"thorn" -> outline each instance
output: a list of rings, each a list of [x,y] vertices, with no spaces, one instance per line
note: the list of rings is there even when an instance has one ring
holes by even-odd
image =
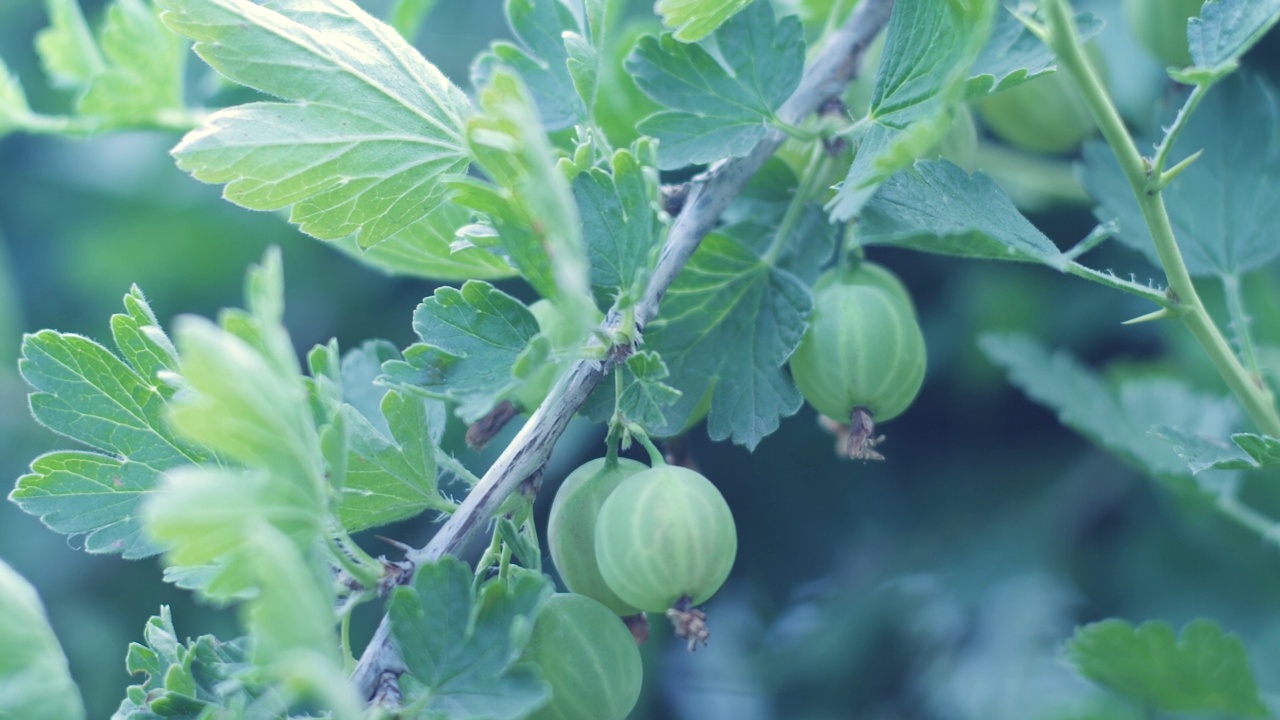
[[[1158,191],[1164,188],[1203,154],[1203,149],[1197,151],[1167,170],[1161,173],[1154,184],[1154,189]]]
[[[1161,308],[1157,310],[1142,316],[1137,317],[1123,322],[1122,325],[1132,325],[1147,322],[1166,319],[1171,319],[1177,317],[1177,313],[1171,311],[1167,308]]]

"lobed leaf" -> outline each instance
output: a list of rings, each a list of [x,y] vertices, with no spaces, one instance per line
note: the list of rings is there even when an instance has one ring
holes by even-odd
[[[668,109],[643,120],[638,130],[659,140],[658,160],[660,169],[673,169],[746,154],[764,135],[775,112],[797,87],[804,68],[805,48],[801,23],[793,16],[776,21],[770,3],[758,1],[723,24],[714,34],[723,64],[701,45],[684,44],[671,35],[642,37],[625,66],[640,89]]]
[[[43,606],[34,588],[6,563],[0,560],[0,647],[5,648],[0,654],[0,718],[16,720],[27,718],[57,718],[61,720],[81,720],[85,713],[79,690],[70,675],[67,660],[49,623]]]
[[[747,222],[724,228],[707,236],[667,293],[656,319],[646,327],[646,349],[657,352],[670,370],[670,385],[682,394],[663,410],[665,422],[645,428],[657,435],[676,435],[683,429],[706,394],[711,392],[708,433],[714,441],[728,438],[751,449],[777,428],[780,418],[797,412],[803,400],[782,366],[801,340],[813,302],[806,283],[799,278],[816,271],[816,266],[830,256],[833,240],[830,224],[795,232],[785,245],[789,254],[774,257],[769,249],[776,232]],[[810,252],[811,245],[821,246],[826,252]],[[821,220],[815,209],[810,215]]]
[[[1165,441],[1150,432],[1153,427],[1171,425],[1208,437],[1224,435],[1239,422],[1239,409],[1229,398],[1197,392],[1181,379],[1157,376],[1139,377],[1111,385],[1064,352],[1052,353],[1028,336],[986,334],[979,340],[982,349],[992,361],[1006,370],[1011,383],[1021,388],[1028,396],[1057,413],[1061,422],[1138,469],[1179,492],[1199,487],[1213,492],[1229,484],[1232,476],[1220,473],[1193,481],[1186,464]]]
[[[1188,269],[1195,276],[1240,274],[1264,265],[1280,255],[1280,245],[1274,241],[1273,224],[1280,211],[1280,138],[1271,130],[1280,124],[1280,107],[1273,87],[1260,77],[1239,71],[1221,82],[1209,93],[1178,137],[1171,157],[1176,160],[1198,151],[1204,153],[1163,189],[1171,225]],[[1094,213],[1102,220],[1117,218],[1120,225],[1119,239],[1158,265],[1159,260],[1148,228],[1128,183],[1110,151],[1100,141],[1085,145],[1081,179],[1086,189],[1100,203]],[[1234,132],[1221,132],[1224,127],[1236,128]]]
[[[1067,269],[1068,261],[1053,243],[1020,213],[1006,194],[981,172],[971,175],[948,161],[917,161],[912,170],[898,173],[887,180],[863,209],[859,219],[857,239],[861,245],[891,244],[929,252],[973,258],[1035,262],[1061,270]]]
[[[654,11],[662,17],[664,25],[673,30],[673,37],[683,43],[697,42],[713,32],[725,22],[751,4],[753,0],[656,0]]]
[[[872,96],[869,113],[855,138],[858,149],[848,174],[826,208],[835,220],[845,221],[854,218],[884,180],[934,148],[950,123],[949,113],[964,97],[970,70],[986,46],[996,4],[990,0],[906,0],[895,3]]]
[[[607,308],[620,292],[629,291],[635,297],[643,289],[641,284],[656,261],[656,250],[662,236],[656,209],[657,182],[656,173],[647,168],[640,157],[628,150],[618,150],[611,159],[612,174],[599,167],[578,175],[573,179],[573,190],[582,220],[583,234],[590,263],[590,282],[597,304]],[[649,155],[647,144],[639,151],[642,156]]]
[[[1240,58],[1280,20],[1280,0],[1207,0],[1199,16],[1189,19],[1187,35],[1194,69],[1214,73],[1227,73],[1235,68]]]
[[[496,67],[504,65],[517,72],[533,97],[544,127],[552,131],[587,122],[595,93],[580,94],[570,69],[570,53],[568,35],[579,40],[590,33],[584,29],[572,10],[561,0],[506,0],[505,7],[507,20],[513,35],[521,45],[504,42],[495,42],[488,51],[478,56],[472,66],[472,84],[478,88],[487,87]]]
[[[1172,628],[1164,622],[1148,622],[1136,627],[1122,620],[1112,619],[1078,628],[1066,647],[1065,656],[1083,675],[1156,711],[1167,712],[1215,712],[1256,717],[1271,715],[1260,696],[1244,646],[1237,636],[1225,632],[1211,620],[1197,619],[1187,624],[1176,639]]]
[[[383,366],[391,381],[427,395],[459,402],[458,415],[469,422],[478,419],[519,385],[512,371],[517,361],[539,329],[533,314],[518,300],[482,281],[469,281],[459,289],[444,286],[419,305],[414,315],[414,328],[423,342],[407,348],[404,361],[391,361]]]
[[[69,535],[84,535],[86,552],[118,552],[128,558],[146,557],[162,549],[142,533],[138,506],[154,490],[160,474],[172,468],[210,460],[210,452],[177,437],[165,422],[173,389],[157,379],[159,372],[173,368],[174,351],[140,292],[135,286],[125,298],[126,313],[111,317],[114,338],[124,360],[89,338],[47,330],[25,337],[18,369],[31,388],[30,403],[34,417],[45,427],[91,447],[95,452],[56,451],[33,460],[30,473],[20,477],[9,498],[25,511],[39,517],[50,529]]]
[[[69,88],[79,88],[87,84],[92,77],[104,67],[105,62],[85,19],[77,0],[44,0],[50,19],[50,26],[36,33],[35,46],[46,74],[54,87]]]
[[[414,225],[445,195],[442,177],[465,171],[469,158],[463,134],[469,104],[464,94],[390,27],[373,18],[349,0],[284,0],[264,6],[248,0],[158,0],[164,21],[176,31],[196,41],[195,51],[227,78],[290,102],[254,102],[217,111],[173,150],[180,166],[204,182],[226,184],[226,198],[250,209],[273,210],[292,207],[290,217],[305,232],[327,241],[352,236],[362,249],[373,246]]]
[[[618,399],[617,408],[627,418],[647,428],[661,426],[665,420],[664,413],[668,406],[677,401],[682,393],[666,383],[670,376],[667,366],[656,352],[646,350],[631,355],[617,372],[623,372],[622,392]]]
[[[529,572],[516,572],[510,583],[496,578],[474,591],[472,572],[456,558],[446,557],[437,562],[420,567],[412,585],[395,588],[389,606],[390,627],[413,683],[407,683],[406,704],[413,703],[424,717],[448,717],[454,719],[516,720],[545,703],[551,694],[532,664],[515,664],[526,643],[536,615],[552,589],[544,576]]]
[[[107,10],[100,43],[103,64],[87,79],[83,94],[77,99],[77,109],[80,114],[100,118],[109,126],[169,122],[169,116],[186,116],[183,100],[185,44],[161,24],[153,8],[142,0],[115,0]]]

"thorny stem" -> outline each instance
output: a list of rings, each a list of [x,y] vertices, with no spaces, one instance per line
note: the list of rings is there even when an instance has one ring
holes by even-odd
[[[1178,136],[1201,101],[1207,93],[1210,83],[1200,83],[1195,86],[1180,109],[1172,124],[1166,129],[1165,134],[1157,148],[1151,164],[1151,177],[1158,190],[1168,183],[1165,177],[1165,169],[1171,150]]]
[[[455,511],[424,548],[408,554],[407,559],[416,566],[429,563],[461,547],[485,525],[510,494],[545,464],[554,446],[575,413],[611,367],[611,361],[578,360],[558,382],[547,401],[540,406]],[[643,297],[634,309],[637,333],[655,317],[665,293],[732,200],[786,139],[784,132],[773,128],[745,157],[720,161],[693,180],[689,197],[673,223]],[[863,0],[843,25],[828,38],[826,44],[806,70],[796,90],[777,112],[779,119],[798,124],[854,77],[863,52],[887,22],[894,0]],[[385,615],[351,676],[363,698],[371,698],[387,682],[381,679],[403,672],[403,662],[390,634],[390,622]],[[603,330],[610,338],[621,324],[624,316],[616,307],[607,315]]]
[[[1105,139],[1115,155],[1136,197],[1151,234],[1171,292],[1183,311],[1180,317],[1209,356],[1218,372],[1259,429],[1271,436],[1280,436],[1280,417],[1269,396],[1242,365],[1204,307],[1190,276],[1176,241],[1162,195],[1153,184],[1148,169],[1094,68],[1084,54],[1068,0],[1043,0],[1048,30],[1047,41],[1062,67],[1072,78],[1081,92]]]

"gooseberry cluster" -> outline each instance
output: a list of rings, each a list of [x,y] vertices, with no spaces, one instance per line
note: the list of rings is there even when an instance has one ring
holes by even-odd
[[[695,471],[659,462],[651,468],[632,460],[610,457],[589,461],[568,476],[555,496],[548,525],[548,542],[553,560],[570,593],[555,596],[537,619],[526,655],[533,659],[546,658],[553,671],[544,673],[553,693],[551,701],[534,718],[619,720],[627,715],[639,695],[641,672],[638,650],[627,625],[643,619],[644,612],[663,612],[671,619],[678,636],[688,639],[690,651],[709,637],[705,613],[694,607],[710,598],[726,580],[736,556],[737,538],[733,517],[723,497],[711,482]]]

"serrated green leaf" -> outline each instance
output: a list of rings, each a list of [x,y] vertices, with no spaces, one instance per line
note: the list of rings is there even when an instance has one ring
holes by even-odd
[[[787,244],[791,258],[770,259],[768,247],[775,234],[770,229],[746,223],[724,228],[707,236],[668,292],[655,319],[646,328],[646,348],[657,352],[672,373],[669,384],[683,394],[664,410],[665,423],[645,428],[657,435],[675,435],[682,430],[710,387],[711,405],[707,428],[712,440],[728,438],[751,449],[777,428],[780,418],[797,412],[803,400],[782,366],[800,342],[813,301],[806,284],[796,276],[810,273],[816,257],[829,257],[832,240],[830,229],[825,232],[796,232]],[[826,253],[807,252],[804,247],[812,242],[826,247]]]
[[[659,140],[659,168],[672,169],[745,155],[764,135],[776,109],[793,93],[803,72],[805,48],[801,23],[793,16],[776,21],[769,2],[757,2],[719,27],[714,38],[724,64],[700,45],[683,44],[671,35],[642,37],[625,66],[639,87],[654,100],[670,109],[642,120],[639,130]]]
[[[527,86],[534,99],[544,127],[552,131],[583,123],[589,118],[589,109],[594,97],[581,95],[576,87],[569,65],[570,55],[565,34],[581,39],[585,31],[571,9],[561,0],[506,0],[505,7],[507,21],[514,37],[520,42],[520,47],[506,42],[495,42],[489,50],[477,57],[472,67],[472,82],[475,87],[482,88],[488,85],[495,69],[504,65],[516,71]]]
[[[629,419],[645,427],[657,427],[663,425],[665,409],[679,399],[682,393],[664,382],[671,376],[667,366],[656,352],[647,350],[633,354],[617,372],[623,372],[623,389],[618,402],[618,409]]]
[[[407,396],[391,390],[383,398],[378,416],[389,429],[389,436],[377,430],[368,418],[350,405],[343,407],[350,433],[350,453],[339,513],[343,527],[350,533],[415,516],[428,509],[447,510],[453,507],[438,494],[435,458],[435,446],[427,432],[430,427],[425,400],[415,395]]]
[[[697,42],[713,32],[725,22],[751,4],[753,0],[658,0],[654,8],[655,12],[660,15],[666,27],[673,30],[674,37],[684,43]]]
[[[1173,449],[1186,463],[1192,474],[1197,474],[1210,469],[1241,470],[1255,467],[1249,456],[1238,447],[1207,437],[1185,432],[1177,428],[1166,426],[1158,426],[1152,430],[1152,434],[1172,444]]]
[[[9,499],[56,531],[70,535],[84,535],[87,552],[118,552],[129,558],[146,557],[162,549],[140,531],[138,506],[154,488],[161,473],[171,468],[209,460],[209,452],[178,438],[164,421],[172,389],[157,380],[156,373],[165,366],[164,336],[140,292],[135,288],[124,298],[128,314],[112,316],[113,333],[123,355],[136,365],[131,367],[104,347],[84,337],[47,330],[25,337],[18,369],[31,387],[31,410],[41,424],[100,452],[59,451],[39,457],[32,464],[30,473],[20,478]]]
[[[477,420],[518,385],[512,369],[530,341],[539,331],[535,317],[521,302],[483,281],[469,281],[459,289],[443,287],[419,305],[414,315],[414,328],[423,342],[406,349],[404,362],[392,361],[383,366],[390,380],[431,396],[459,402],[458,415],[468,422]]]
[[[1212,621],[1200,619],[1188,623],[1177,638],[1169,625],[1158,621],[1148,622],[1136,627],[1122,620],[1112,619],[1079,628],[1066,646],[1066,657],[1085,676],[1156,711],[1169,712],[1216,712],[1258,717],[1269,716],[1268,709],[1261,699],[1245,648],[1237,636],[1226,633]]]
[[[1280,253],[1280,243],[1275,243],[1273,225],[1280,212],[1280,137],[1272,131],[1280,122],[1280,108],[1274,88],[1262,78],[1240,71],[1220,82],[1207,96],[1178,137],[1171,158],[1175,161],[1200,150],[1204,153],[1162,190],[1172,227],[1189,271],[1195,276],[1240,274],[1270,262]],[[1133,193],[1109,149],[1101,143],[1086,143],[1081,181],[1100,205],[1095,212],[1100,219],[1118,218],[1120,225],[1119,239],[1159,265],[1154,243]],[[1236,128],[1233,132],[1221,132],[1224,127]]]
[[[948,161],[917,161],[912,170],[900,172],[888,179],[862,210],[857,228],[857,240],[861,245],[890,244],[936,253],[965,257],[1041,263],[1063,271],[1069,263],[1053,242],[1026,219],[1002,190],[981,172],[971,175]]]
[[[70,674],[66,658],[51,627],[35,589],[6,563],[0,560],[0,647],[5,648],[0,654],[0,718],[15,720],[30,718],[56,718],[60,720],[80,720],[86,716],[79,691]]]
[[[524,278],[544,297],[556,304],[563,322],[564,337],[575,342],[585,337],[596,311],[589,290],[589,266],[578,213],[566,175],[555,166],[555,152],[540,125],[529,93],[517,76],[499,70],[481,94],[480,103],[484,113],[469,120],[467,135],[473,155],[495,185],[465,179],[454,182],[456,201],[488,216],[511,260]]]
[[[854,217],[885,179],[933,149],[950,124],[950,112],[964,97],[970,70],[986,45],[995,11],[993,0],[905,0],[895,3],[875,83],[869,113],[856,137],[857,152],[848,174],[827,207],[834,220],[846,221]]]
[[[421,717],[447,717],[455,719],[516,720],[545,703],[551,694],[531,664],[514,665],[528,638],[535,616],[552,590],[544,576],[518,572],[509,584],[498,579],[487,583],[474,593],[470,568],[453,557],[420,567],[412,586],[397,587],[393,593],[389,610],[391,630],[409,672],[416,681],[405,701],[420,709]]]
[[[78,88],[88,83],[91,77],[105,66],[105,62],[89,28],[77,0],[44,0],[52,24],[35,35],[35,45],[45,72],[52,84],[57,87],[68,88]]]
[[[370,247],[408,228],[445,194],[441,177],[464,171],[468,162],[463,130],[469,106],[466,96],[390,27],[366,14],[349,0],[283,0],[267,6],[244,0],[158,0],[164,21],[176,31],[196,41],[195,51],[218,71],[234,81],[293,102],[254,102],[214,112],[173,151],[181,167],[205,182],[226,184],[224,197],[251,209],[274,210],[292,206],[290,217],[305,232],[322,239],[337,239],[354,234],[360,247]]]
[[[1174,451],[1170,444],[1149,432],[1154,427],[1172,425],[1190,433],[1211,437],[1225,436],[1239,421],[1239,409],[1230,398],[1198,392],[1180,379],[1155,375],[1133,378],[1113,386],[1062,351],[1052,354],[1029,336],[987,334],[978,341],[988,358],[1005,369],[1011,382],[1035,400],[1056,412],[1061,422],[1138,469],[1177,491],[1190,491],[1198,485],[1213,492],[1230,484],[1232,476],[1222,472],[1194,481],[1186,464]]]
[[[245,640],[221,641],[209,634],[183,643],[178,638],[168,606],[161,606],[159,615],[151,617],[143,631],[145,645],[134,643],[129,646],[126,667],[131,674],[146,673],[144,681],[131,687],[111,720],[156,720],[159,716],[178,720],[197,720],[207,707],[234,708],[240,699],[254,697],[241,681],[234,681],[249,659]]]
[[[1189,19],[1187,35],[1194,67],[1217,73],[1229,72],[1243,55],[1267,33],[1280,19],[1280,0],[1208,0],[1204,5],[1199,16]]]
[[[184,43],[161,24],[153,8],[141,0],[115,0],[108,9],[101,36],[101,51],[105,61],[104,66],[93,73],[77,103],[77,110],[83,115],[101,118],[109,126],[148,123],[163,124],[186,115],[183,106]]]
[[[332,242],[335,247],[364,263],[392,275],[419,277],[443,281],[462,281],[470,279],[492,280],[515,276],[517,272],[504,257],[482,248],[456,246],[458,230],[471,221],[470,212],[454,203],[443,202],[405,228],[372,247],[361,249],[354,235]]]
[[[590,264],[592,289],[597,302],[600,306],[609,306],[621,291],[631,290],[634,294],[656,260],[654,251],[661,238],[656,206],[657,184],[656,173],[645,167],[637,156],[627,149],[614,152],[611,162],[612,174],[599,167],[578,175],[573,182],[573,189],[582,219],[584,237]],[[648,155],[646,146],[641,152]]]
[[[1232,434],[1231,439],[1255,461],[1258,467],[1273,467],[1280,466],[1280,439],[1268,436],[1249,433]]]
[[[1055,70],[1056,64],[1054,56],[1046,44],[1006,7],[996,13],[990,36],[971,68],[966,83],[966,97],[971,98],[1000,92],[1017,86],[1026,81]],[[1098,34],[1104,27],[1102,20],[1092,13],[1084,12],[1075,16],[1075,23],[1080,41],[1087,41]]]

